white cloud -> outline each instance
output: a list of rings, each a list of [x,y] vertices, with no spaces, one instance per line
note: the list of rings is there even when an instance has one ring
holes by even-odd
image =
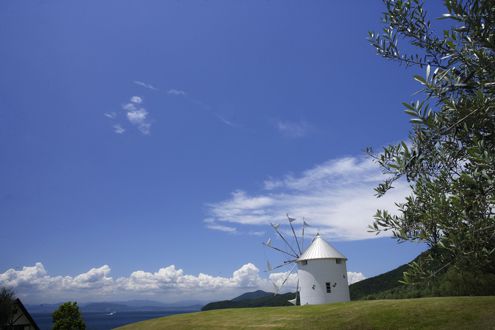
[[[171,95],[180,96],[185,96],[187,93],[185,91],[176,89],[171,89],[167,91],[167,94]]]
[[[107,264],[97,268],[93,268],[86,272],[75,276],[50,276],[42,263],[38,262],[33,266],[26,266],[19,270],[10,269],[0,274],[0,286],[13,288],[17,296],[27,303],[50,303],[71,300],[77,300],[81,302],[94,301],[147,298],[170,302],[187,299],[196,299],[206,301],[229,299],[247,291],[261,289],[267,291],[273,291],[272,281],[280,286],[288,272],[271,273],[267,279],[260,276],[260,271],[253,263],[247,263],[234,271],[230,277],[214,276],[202,273],[195,275],[186,274],[183,270],[172,265],[161,268],[154,272],[139,270],[133,272],[127,277],[114,278],[110,276],[111,269]],[[297,275],[293,273],[280,292],[294,291],[297,283]],[[348,278],[351,284],[354,278],[364,279],[364,274],[348,272]]]
[[[287,213],[299,219],[306,218],[316,230],[330,239],[337,240],[355,240],[375,238],[376,236],[368,232],[368,226],[373,222],[373,216],[377,209],[395,209],[394,203],[403,199],[409,192],[408,186],[403,182],[397,182],[394,188],[383,197],[378,199],[374,195],[374,187],[383,177],[377,165],[367,158],[355,157],[346,157],[329,161],[303,172],[299,175],[287,175],[281,179],[271,179],[264,182],[264,187],[261,193],[251,194],[241,190],[232,191],[230,198],[214,203],[208,204],[208,217],[212,219],[217,223],[266,226],[271,222],[286,222],[285,217]]]
[[[216,223],[213,219],[209,218],[208,218],[204,220],[204,224],[205,223],[207,228],[213,230],[225,232],[230,233],[236,233],[237,231],[236,227],[228,226]]]
[[[112,112],[108,113],[104,113],[104,117],[105,115],[106,117],[111,119],[115,119],[117,114],[115,113],[117,112]]]
[[[126,111],[126,116],[129,122],[138,128],[138,130],[142,133],[146,135],[150,134],[151,123],[148,119],[149,112],[143,107],[141,105],[143,101],[142,97],[138,96],[132,96],[129,103],[122,105],[122,109]]]
[[[126,131],[125,130],[120,124],[115,124],[114,126],[113,124],[114,132],[118,134],[122,134]]]
[[[264,231],[250,231],[249,230],[248,235],[262,237],[260,236],[265,236],[266,234],[266,232]]]
[[[288,137],[297,138],[303,137],[308,133],[311,128],[311,127],[307,122],[303,121],[291,122],[293,121],[276,121],[275,126],[281,134]]]
[[[359,272],[347,272],[348,283],[351,284],[361,281],[365,279],[367,279],[366,278],[363,273]]]
[[[132,124],[140,124],[145,121],[148,114],[148,112],[143,108],[139,108],[139,109],[127,112],[127,116],[129,120]]]
[[[141,104],[143,100],[142,99],[140,96],[132,96],[130,100],[133,103],[137,104]]]
[[[133,82],[133,83],[142,87],[152,90],[158,90],[157,88],[150,84],[140,81],[136,81],[138,80],[134,81]]]

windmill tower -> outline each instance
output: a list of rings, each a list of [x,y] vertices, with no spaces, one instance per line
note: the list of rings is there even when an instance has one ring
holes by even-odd
[[[350,300],[348,283],[347,278],[346,262],[347,258],[333,247],[317,234],[311,244],[297,260],[298,270],[298,278],[300,286],[300,301],[301,305],[306,305],[321,304],[337,302],[346,302]]]
[[[302,229],[302,237],[298,240],[292,223],[297,220],[288,216],[287,217],[297,247],[292,246],[279,229],[280,225],[271,224],[275,231],[289,249],[287,250],[273,246],[271,238],[264,244],[265,246],[283,254],[288,258],[281,264],[275,267],[271,266],[270,262],[267,262],[267,271],[271,272],[276,269],[292,265],[280,287],[274,283],[275,295],[280,291],[281,287],[285,284],[297,265],[298,282],[297,287],[301,305],[323,304],[337,302],[346,302],[350,300],[349,290],[347,278],[346,262],[347,258],[317,234],[307,249],[302,252],[304,248],[304,232],[305,226],[310,226],[303,220]],[[297,293],[295,298],[288,301],[296,305],[297,297]]]

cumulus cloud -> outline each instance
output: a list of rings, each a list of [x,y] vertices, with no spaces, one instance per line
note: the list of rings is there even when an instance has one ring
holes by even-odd
[[[301,219],[305,217],[315,229],[330,239],[337,240],[355,240],[368,239],[376,237],[368,232],[368,226],[373,222],[373,216],[377,209],[394,209],[394,203],[403,199],[408,194],[409,188],[404,182],[397,182],[394,189],[378,200],[374,195],[374,187],[383,177],[377,165],[367,158],[357,157],[346,157],[328,161],[305,171],[298,175],[289,174],[279,179],[269,179],[265,181],[261,193],[250,194],[242,190],[233,191],[230,197],[222,201],[207,204],[209,218],[213,219],[216,223],[265,226],[272,222],[280,222],[285,223],[285,216],[288,212],[291,216]]]
[[[195,299],[209,301],[217,299],[226,299],[247,291],[261,289],[267,291],[274,291],[273,282],[279,287],[287,276],[288,272],[271,273],[267,279],[260,276],[260,271],[253,263],[247,263],[234,271],[230,277],[214,276],[202,273],[195,275],[186,274],[183,270],[172,265],[161,268],[154,272],[140,270],[132,272],[129,276],[116,278],[110,276],[111,269],[107,264],[97,268],[93,268],[86,272],[75,276],[50,276],[42,263],[38,262],[33,266],[26,266],[19,270],[10,269],[0,275],[0,286],[13,288],[18,296],[28,303],[50,303],[70,299],[75,299],[79,301],[99,301],[106,300],[148,298],[170,302],[185,299]],[[281,291],[295,291],[297,280],[297,273],[292,273]],[[364,274],[348,272],[348,278],[351,284],[354,281],[364,279]]]
[[[134,82],[133,80],[133,83],[139,86],[152,90],[159,90],[156,87],[150,84],[140,81],[135,80]]]
[[[185,91],[176,89],[171,89],[167,91],[167,94],[171,95],[180,96],[185,96],[187,93]]]
[[[365,276],[363,273],[359,272],[347,272],[347,276],[349,285],[363,280],[367,278]]]
[[[276,121],[275,126],[279,132],[283,135],[288,137],[297,138],[304,137],[309,131],[311,127],[307,122],[303,121]]]
[[[126,112],[126,116],[129,122],[133,125],[137,127],[140,132],[146,135],[150,134],[151,124],[148,118],[149,113],[142,105],[143,101],[142,97],[138,96],[132,96],[129,103],[122,105],[122,109]]]
[[[112,285],[115,281],[109,276],[110,268],[107,264],[97,268],[92,268],[87,272],[73,277],[69,276],[50,276],[45,269],[42,263],[37,262],[34,266],[26,266],[19,270],[10,269],[3,273],[0,273],[0,286],[14,288],[16,295],[28,301],[35,302],[54,302],[58,299],[86,296],[89,295],[97,299],[102,296],[110,294],[113,289]]]
[[[115,113],[117,112],[111,112],[107,113],[104,113],[104,116],[111,119],[115,119],[117,114]]]

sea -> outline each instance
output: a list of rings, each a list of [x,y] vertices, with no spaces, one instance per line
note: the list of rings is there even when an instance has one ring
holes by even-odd
[[[140,311],[118,312],[112,315],[108,313],[94,312],[90,312],[82,313],[82,316],[85,322],[87,330],[109,330],[127,324],[170,315],[193,312],[198,310],[185,311],[181,310],[182,311]],[[52,313],[31,313],[31,315],[41,330],[52,330]]]

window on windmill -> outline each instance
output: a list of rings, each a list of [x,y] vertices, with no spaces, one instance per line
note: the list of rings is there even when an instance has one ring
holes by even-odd
[[[301,265],[307,265],[308,261],[307,263],[307,260],[302,260],[301,263]]]
[[[336,259],[336,264],[341,264],[342,263],[342,259]]]
[[[331,284],[330,282],[326,282],[326,291],[327,293],[331,293]]]

